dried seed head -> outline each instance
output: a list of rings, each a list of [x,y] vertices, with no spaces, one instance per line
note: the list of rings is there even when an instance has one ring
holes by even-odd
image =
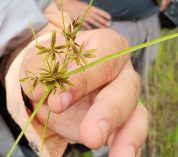
[[[79,44],[75,42],[76,36],[76,30],[77,32],[79,25],[80,27],[79,16],[76,20],[72,20],[67,29],[68,30],[63,30],[64,36],[66,40],[66,44],[60,45],[56,45],[56,39],[57,37],[56,32],[54,29],[52,32],[51,38],[50,47],[46,47],[42,45],[39,44],[36,38],[36,44],[35,46],[38,50],[37,55],[42,55],[43,57],[43,61],[47,66],[44,68],[39,68],[40,72],[37,75],[30,72],[26,72],[28,73],[26,77],[21,79],[20,81],[23,82],[30,81],[32,82],[32,86],[28,89],[28,93],[33,91],[39,83],[45,88],[43,89],[51,89],[54,93],[56,90],[56,88],[60,88],[65,91],[67,90],[67,85],[73,85],[73,84],[66,75],[68,71],[68,69],[66,68],[69,63],[74,62],[78,65],[87,64],[87,59],[95,57],[93,53],[97,50],[95,49],[85,50],[86,46],[84,42],[80,45]],[[65,59],[64,60],[62,64],[61,65],[57,59],[57,55],[60,55],[63,54]],[[36,37],[34,31],[32,30],[35,37]]]

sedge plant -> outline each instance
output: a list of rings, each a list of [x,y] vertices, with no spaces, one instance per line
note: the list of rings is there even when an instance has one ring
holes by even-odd
[[[95,57],[95,53],[96,49],[85,50],[85,41],[80,45],[77,43],[75,41],[77,33],[80,29],[92,3],[94,2],[91,0],[82,18],[78,18],[74,20],[70,23],[68,27],[65,26],[64,16],[62,4],[62,0],[60,0],[62,16],[63,28],[63,34],[65,38],[66,42],[62,45],[58,45],[56,41],[57,35],[56,37],[56,32],[54,29],[52,32],[51,42],[50,47],[46,47],[40,44],[37,39],[34,31],[31,25],[33,35],[36,41],[35,47],[37,48],[37,55],[41,56],[44,66],[39,69],[40,73],[33,73],[27,70],[27,76],[19,81],[23,82],[30,81],[32,85],[26,92],[26,94],[32,92],[39,84],[43,87],[45,91],[43,96],[34,109],[31,115],[11,148],[7,156],[7,157],[11,156],[15,148],[22,137],[28,126],[32,121],[49,94],[52,92],[55,93],[57,88],[59,88],[63,91],[67,91],[67,85],[74,86],[74,84],[68,79],[72,76],[96,65],[100,64],[118,57],[146,47],[155,44],[174,38],[178,37],[178,33],[177,33],[160,38],[138,45],[129,48],[125,50],[119,51],[89,63],[86,59]],[[41,152],[42,153],[48,121],[50,117],[50,110],[48,113],[47,120],[46,120],[42,137]],[[78,67],[73,70],[68,69],[68,65],[73,61]],[[64,60],[60,63],[57,59],[57,55],[58,57],[64,56]]]

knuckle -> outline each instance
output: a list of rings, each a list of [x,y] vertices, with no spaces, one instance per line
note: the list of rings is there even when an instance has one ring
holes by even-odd
[[[100,23],[106,23],[106,20],[103,18],[99,16],[97,19]]]
[[[71,77],[72,81],[75,85],[76,86],[71,87],[68,89],[69,91],[72,95],[73,96],[73,100],[75,101],[79,98],[87,94],[88,93],[87,80],[85,76],[85,74],[86,73],[82,72],[80,73],[75,76],[73,76]]]
[[[121,127],[124,122],[125,122],[128,117],[128,111],[125,111],[124,108],[123,110],[121,106],[117,105],[115,105],[114,107],[113,105],[113,109],[112,112],[115,113],[115,118],[114,116],[115,119],[116,127]]]
[[[106,62],[107,66],[108,67],[104,69],[108,69],[107,70],[106,76],[108,76],[108,80],[110,81],[114,79],[117,75],[116,73],[115,75],[115,71],[116,71],[114,67],[113,62]]]
[[[140,76],[138,74],[134,69],[129,66],[130,67],[126,67],[128,68],[124,70],[127,70],[124,72],[126,72],[129,84],[129,87],[132,92],[132,100],[136,106],[138,100],[140,96],[141,86]]]
[[[122,109],[121,105],[116,104],[112,104],[107,111],[108,113],[108,118],[113,126],[113,129],[116,129],[116,127],[120,127],[124,122],[127,118],[127,112],[123,111],[123,107]]]

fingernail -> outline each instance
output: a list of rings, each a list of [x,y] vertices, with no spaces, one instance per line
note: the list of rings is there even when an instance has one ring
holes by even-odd
[[[111,19],[111,15],[107,15],[107,17],[106,18],[110,20]]]
[[[61,94],[61,101],[62,105],[61,103],[63,111],[67,109],[71,103],[72,101],[72,95],[70,93],[66,92],[65,92]]]
[[[102,135],[102,145],[104,145],[107,139],[109,132],[110,128],[108,122],[104,121],[106,120],[102,120],[98,122],[98,126],[101,131]]]
[[[106,23],[109,28],[111,26],[111,22],[108,22]]]
[[[129,146],[128,149],[129,157],[135,157],[136,153],[134,147],[133,146]]]

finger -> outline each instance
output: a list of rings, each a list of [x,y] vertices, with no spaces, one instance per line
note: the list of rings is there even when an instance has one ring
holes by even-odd
[[[136,157],[141,157],[141,147],[137,152]]]
[[[101,91],[100,92],[96,97],[93,105],[90,109],[83,121],[81,125],[80,133],[83,141],[86,145],[92,148],[97,148],[102,146],[107,140],[107,139],[113,132],[116,128],[117,127],[123,124],[127,119],[133,110],[136,105],[139,94],[140,88],[140,84],[138,76],[134,70],[130,68],[130,61],[127,66],[121,71],[118,77]]]
[[[93,28],[89,25],[91,24],[88,24],[88,23],[84,21],[83,24],[83,28],[87,30],[91,30]]]
[[[106,27],[110,27],[111,23],[111,20],[108,20],[104,18],[103,17],[96,14],[95,14],[91,16],[93,17],[93,19],[97,20],[97,21]]]
[[[163,0],[161,4],[160,11],[164,11],[169,4],[170,2],[170,0]]]
[[[59,113],[65,110],[77,101],[77,100],[91,92],[101,87],[109,82],[116,77],[119,72],[125,64],[128,59],[128,56],[123,56],[121,57],[113,60],[102,64],[99,64],[92,68],[86,70],[70,77],[70,79],[74,84],[74,86],[69,86],[67,92],[61,94],[61,92],[56,92],[56,94],[51,93],[48,98],[48,104],[50,109],[54,112]],[[96,54],[99,59],[104,54],[106,55],[112,52],[114,52],[125,48],[127,44],[125,40],[121,37],[117,35],[113,32],[108,30],[101,30],[99,33],[98,30],[95,34],[91,37],[86,48],[86,49],[97,48],[97,50]]]
[[[93,7],[91,11],[92,11],[101,16],[104,18],[108,19],[106,20],[111,20],[111,15],[107,12],[99,8],[95,7]]]
[[[69,140],[75,141],[76,142],[81,143],[79,132],[80,124],[84,116],[87,112],[90,106],[90,95],[86,95],[88,96],[84,97],[81,99],[67,110],[64,112],[60,114],[56,114],[51,112],[50,117],[48,123],[48,128],[58,134]],[[43,104],[37,114],[36,117],[39,122],[44,125],[49,111],[49,106],[48,108],[47,104]],[[33,107],[35,107],[37,103],[34,103],[33,101]]]
[[[140,155],[139,148],[140,150],[141,146],[144,142],[147,134],[148,126],[148,115],[147,111],[143,105],[137,105],[133,113],[126,123],[122,126],[122,128],[118,130],[118,132],[115,137],[113,141],[110,146],[110,148],[109,157],[119,157],[117,156],[126,157],[136,157]]]
[[[106,25],[101,23],[97,20],[95,20],[97,19],[91,16],[89,16],[86,18],[86,22],[88,22],[88,23],[96,28],[106,28]],[[106,21],[106,23],[107,23],[107,22]]]
[[[89,17],[90,17],[99,23],[103,26],[108,27],[111,25],[111,20],[109,20],[97,14],[93,13],[91,13]]]

